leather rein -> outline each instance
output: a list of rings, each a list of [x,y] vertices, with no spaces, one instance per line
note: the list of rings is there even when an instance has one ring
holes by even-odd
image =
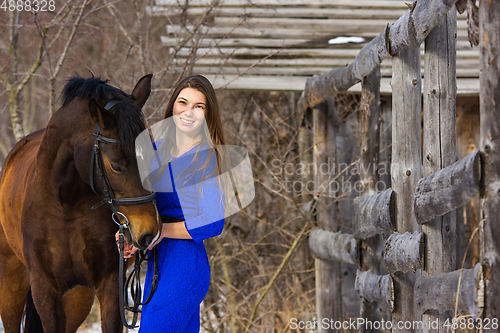
[[[123,325],[130,329],[136,328],[137,319],[140,312],[139,306],[148,304],[157,288],[158,276],[158,262],[156,250],[154,247],[151,256],[154,261],[154,274],[150,293],[146,301],[141,303],[142,290],[140,276],[141,263],[146,260],[147,262],[148,251],[143,251],[139,250],[135,257],[135,265],[133,270],[124,284],[124,279],[126,272],[124,254],[124,245],[125,239],[124,230],[128,229],[129,221],[127,217],[117,209],[116,205],[121,205],[140,204],[150,202],[155,202],[156,198],[155,192],[145,196],[126,198],[116,198],[113,190],[111,186],[106,172],[100,147],[100,143],[116,145],[120,143],[118,140],[105,137],[99,134],[99,129],[97,125],[93,134],[94,142],[91,158],[90,175],[90,185],[93,191],[98,194],[95,189],[94,176],[96,170],[103,185],[104,199],[100,202],[91,208],[95,209],[105,203],[112,211],[112,219],[119,227],[119,251],[120,255],[119,266],[119,299],[120,313]],[[133,313],[132,323],[128,324],[125,314],[125,310],[129,311]],[[118,101],[110,101],[104,108],[109,111]],[[133,303],[132,307],[129,304],[129,296],[127,291],[130,283],[130,292]],[[124,223],[120,223],[120,217],[124,218]]]

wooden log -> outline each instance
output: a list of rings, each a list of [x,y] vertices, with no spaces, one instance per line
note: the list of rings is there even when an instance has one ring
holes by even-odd
[[[456,47],[457,15],[455,9],[451,9],[446,16],[431,32],[425,40],[425,68],[423,96],[423,175],[428,176],[457,161],[456,136]],[[424,276],[431,276],[456,270],[456,231],[457,227],[456,210],[451,210],[443,216],[436,217],[421,227],[426,240],[425,270],[421,271]],[[429,329],[426,333],[445,332],[444,322],[453,318],[453,314],[433,310],[427,312],[422,319]],[[416,219],[419,223],[419,210],[415,208]],[[430,328],[430,323],[438,322],[437,327]],[[434,197],[441,197],[440,193],[434,193]],[[417,194],[415,194],[415,203],[417,200]]]
[[[347,91],[351,86],[360,81],[377,67],[387,55],[394,55],[410,45],[417,48],[431,31],[444,17],[454,5],[456,0],[447,1],[439,0],[423,0],[417,2],[415,7],[410,10],[393,24],[389,26],[362,49],[350,65],[343,68],[335,68],[328,72],[312,78],[307,81],[305,88],[298,102],[299,109],[311,107],[320,103],[327,98],[340,92]]]
[[[358,242],[352,235],[318,229],[315,229],[309,237],[309,247],[313,256],[318,258],[359,265],[360,261]]]
[[[392,277],[389,274],[385,275],[377,275],[370,271],[363,272],[358,270],[356,275],[355,288],[359,295],[369,302],[373,302],[386,303],[391,311],[391,313],[394,309],[394,286]]]
[[[400,272],[405,273],[411,271],[415,272],[417,270],[423,268],[425,250],[423,234],[419,232],[410,233],[406,232],[405,234],[393,233],[386,241],[386,247],[384,255],[384,260],[388,271],[392,274],[396,272]]]
[[[392,96],[393,110],[392,126],[393,140],[392,145],[391,184],[396,196],[396,209],[397,229],[399,233],[414,232],[419,229],[415,216],[413,206],[415,186],[422,177],[421,146],[421,98],[420,53],[418,48],[410,46],[393,57]],[[410,329],[399,329],[396,324],[401,321],[412,320],[414,316],[413,290],[415,275],[413,271],[408,271],[407,273],[397,272],[393,274],[395,289],[395,310],[392,316],[393,332],[415,332]]]
[[[479,0],[479,25],[480,35],[479,42],[481,67],[480,76],[480,114],[481,130],[480,149],[484,155],[482,184],[480,194],[483,198],[482,205],[481,224],[485,225],[481,229],[481,261],[484,265],[485,285],[485,299],[484,318],[498,318],[500,311],[500,284],[498,280],[500,273],[500,225],[499,221],[500,211],[500,119],[498,109],[500,105],[500,58],[499,54],[500,48],[500,1],[493,1]]]
[[[381,76],[380,67],[376,67],[374,71],[363,80],[360,104],[358,116],[359,128],[361,133],[360,148],[359,171],[361,188],[360,197],[355,198],[353,206],[354,214],[356,217],[356,201],[359,198],[366,198],[376,194],[376,185],[379,179],[378,169],[379,161],[379,150],[381,113],[380,100],[380,86]],[[370,271],[374,274],[380,274],[381,256],[381,238],[378,233],[367,237],[361,241],[361,269],[364,271]],[[381,309],[378,301],[369,301],[363,299],[359,313],[360,317],[372,322],[380,322],[381,318]],[[372,329],[362,325],[359,333],[372,332]],[[352,222],[352,230],[359,230],[357,222],[355,217]],[[363,212],[369,214],[373,211],[364,205],[361,207],[366,208]],[[357,277],[353,286],[356,290]],[[367,215],[367,220],[372,216]],[[376,207],[372,204],[371,209]],[[373,202],[376,206],[376,199]]]
[[[481,296],[484,292],[483,274],[482,273],[481,264],[477,264],[473,269],[462,269],[450,272],[427,277],[422,275],[416,279],[415,292],[415,300],[417,316],[429,310],[436,310],[442,313],[449,310],[456,311],[456,315],[465,314],[477,316],[482,303]]]
[[[479,193],[479,184],[481,176],[481,163],[479,151],[477,150],[465,158],[443,169],[420,180],[415,191],[414,209],[418,223],[424,223],[437,216],[440,216],[452,210],[465,204],[474,198]]]
[[[334,320],[340,320],[342,313],[341,306],[342,296],[340,286],[342,282],[340,277],[341,273],[339,262],[327,257],[315,258],[315,280],[317,293],[316,294],[316,308],[318,318],[331,318]],[[321,165],[328,164],[329,159],[335,160],[335,143],[334,128],[335,124],[334,109],[328,108],[327,103],[322,103],[312,110],[313,130],[313,162],[317,165]],[[334,204],[332,204],[333,199],[326,193],[326,189],[322,190],[319,184],[328,183],[333,174],[321,172],[316,168],[313,177],[319,182],[316,187],[318,192],[314,194],[314,198],[317,203],[316,207],[316,222],[319,227],[327,233],[331,233],[338,230],[338,226],[334,222],[336,218],[336,213]],[[320,327],[319,333],[327,333],[334,332],[333,328],[329,329]],[[311,237],[308,242],[311,246]]]
[[[353,236],[357,239],[366,239],[382,233],[390,234],[396,230],[395,211],[395,198],[394,191],[390,188],[378,194],[360,196],[354,199],[353,233]]]

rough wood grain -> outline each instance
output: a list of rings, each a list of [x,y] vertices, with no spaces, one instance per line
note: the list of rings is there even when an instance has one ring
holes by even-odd
[[[425,248],[423,234],[418,232],[411,233],[407,232],[403,234],[393,233],[387,240],[385,246],[384,260],[388,271],[392,274],[396,272],[400,272],[405,273],[411,271],[416,271],[423,267],[424,254]]]
[[[383,192],[376,194],[360,196],[354,199],[353,236],[358,239],[366,239],[382,233],[390,234],[396,230],[395,209],[395,195],[393,190],[390,188]]]
[[[482,272],[481,265],[477,264],[473,269],[463,269],[428,277],[421,275],[416,279],[415,292],[415,300],[417,315],[423,314],[425,311],[433,309],[442,313],[448,310],[454,311],[457,310],[457,315],[463,314],[467,314],[475,316],[479,313],[478,300],[483,293]]]
[[[361,297],[370,302],[386,303],[393,312],[394,309],[394,287],[392,278],[389,274],[385,275],[377,275],[370,271],[363,271],[358,270],[356,277],[355,288]]]
[[[358,121],[361,134],[360,143],[360,156],[358,164],[359,174],[360,193],[361,197],[355,198],[353,207],[354,213],[356,217],[356,200],[359,198],[366,198],[376,194],[376,185],[379,179],[378,169],[379,161],[380,124],[381,120],[380,93],[380,82],[381,78],[380,67],[376,67],[374,71],[363,80],[362,85],[361,99],[359,105]],[[368,237],[365,237],[361,242],[361,269],[364,271],[370,271],[376,274],[380,274],[381,252],[381,239],[380,234],[376,233]],[[371,322],[379,322],[381,319],[381,308],[379,302],[364,298],[361,304],[361,308],[359,316]],[[366,213],[365,217],[368,219],[370,213],[377,213],[371,210],[375,207],[372,205],[371,209],[365,206],[360,210]],[[366,332],[375,332],[374,328],[363,325],[359,328],[361,333]],[[352,231],[359,230],[357,222],[355,216],[352,222]],[[356,290],[357,277],[354,286]]]
[[[456,9],[451,9],[446,16],[429,34],[425,41],[425,66],[423,98],[423,176],[428,176],[457,161],[456,136],[456,32]],[[451,209],[446,215],[436,217],[421,227],[426,239],[425,269],[421,272],[426,277],[456,270],[456,211]],[[428,324],[437,320],[439,325],[432,328],[428,325],[425,333],[447,331],[443,324],[447,319],[452,320],[451,314],[441,311],[430,311],[423,316],[423,321]],[[447,197],[443,192],[437,191],[431,194],[433,198]],[[419,224],[421,217],[419,207],[415,206],[415,213]],[[418,186],[415,196],[415,203],[419,201]],[[458,189],[460,182],[453,182],[454,186]],[[424,209],[430,208],[428,204]]]
[[[440,216],[467,203],[477,195],[479,191],[479,183],[481,175],[481,161],[479,151],[476,151],[465,158],[420,180],[416,188],[415,193],[414,207],[417,220],[420,223],[424,223],[437,216]]]
[[[340,263],[334,259],[324,256],[320,256],[315,260],[316,276],[316,307],[318,318],[331,318],[338,321],[341,317],[341,308],[339,305],[342,299],[341,292],[339,286],[341,284],[340,275]],[[328,162],[329,158],[335,160],[335,146],[334,123],[335,125],[334,109],[328,108],[327,103],[322,103],[312,110],[313,130],[313,162],[317,165],[321,165]],[[316,210],[316,222],[319,228],[328,234],[339,229],[334,222],[336,215],[333,204],[332,206],[333,201],[325,191],[321,191],[320,184],[328,183],[330,178],[335,175],[319,172],[318,168],[315,168],[314,178],[319,183],[315,185],[319,192],[314,195],[314,199],[317,203]],[[324,329],[320,327],[319,333],[333,332],[333,329]],[[315,240],[310,238],[309,245],[318,245]]]
[[[309,237],[309,247],[313,256],[319,258],[358,265],[359,265],[359,251],[358,242],[352,235],[318,229],[313,231]]]
[[[414,232],[419,230],[413,209],[414,193],[415,188],[422,175],[421,148],[421,86],[419,50],[413,46],[409,46],[393,58],[393,70],[392,85],[393,89],[392,102],[393,117],[392,122],[393,137],[392,148],[391,185],[396,194],[396,211],[397,229],[399,233]],[[392,318],[394,328],[392,332],[414,332],[414,330],[400,329],[396,327],[398,322],[408,320],[414,320],[413,288],[416,274],[412,271],[406,273],[398,272],[393,274],[395,289],[395,309]]]
[[[483,199],[481,219],[484,226],[481,231],[482,245],[481,261],[485,266],[485,299],[484,318],[498,318],[500,313],[500,284],[498,280],[500,273],[500,225],[499,221],[500,213],[500,119],[499,115],[500,95],[500,0],[479,0],[479,20],[480,36],[479,40],[481,67],[480,78],[480,107],[481,137],[480,148],[484,156],[481,195]]]

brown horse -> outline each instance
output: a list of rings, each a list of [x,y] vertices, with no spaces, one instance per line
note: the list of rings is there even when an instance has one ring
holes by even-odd
[[[151,75],[147,75],[138,82],[131,96],[97,78],[84,79],[80,77],[70,78],[63,91],[63,105],[51,118],[46,128],[29,135],[16,144],[5,161],[0,186],[0,314],[6,333],[19,332],[26,300],[30,287],[33,301],[45,332],[74,332],[83,322],[90,311],[95,293],[100,301],[103,332],[123,332],[119,304],[119,255],[115,242],[118,223],[127,223],[130,241],[139,249],[146,249],[158,236],[160,226],[153,194],[145,190],[142,186],[135,155],[135,137],[146,128],[141,109],[149,96],[151,87]],[[104,199],[106,204],[95,206]],[[26,322],[26,331],[31,330]]]

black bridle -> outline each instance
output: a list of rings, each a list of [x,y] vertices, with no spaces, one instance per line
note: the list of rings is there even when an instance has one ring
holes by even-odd
[[[90,175],[90,185],[93,191],[98,194],[95,188],[94,180],[95,168],[103,185],[102,190],[105,198],[91,209],[95,209],[105,203],[112,210],[112,219],[119,227],[119,250],[120,254],[119,271],[119,298],[121,318],[124,326],[128,328],[136,328],[137,319],[140,312],[139,306],[146,304],[150,301],[157,287],[158,275],[158,264],[157,260],[156,249],[153,249],[152,258],[154,258],[154,274],[150,294],[145,302],[141,304],[141,296],[140,267],[142,262],[147,259],[148,251],[138,251],[139,253],[135,255],[135,267],[125,284],[123,280],[125,275],[124,258],[124,230],[128,229],[129,221],[127,217],[117,209],[116,205],[123,205],[140,204],[150,202],[155,202],[156,196],[155,191],[145,196],[126,198],[116,198],[108,178],[106,172],[100,147],[100,143],[110,144],[115,145],[120,144],[118,140],[105,137],[99,134],[99,128],[97,125],[93,134],[94,142],[91,158]],[[125,315],[125,310],[133,312],[133,317],[132,324],[128,324]],[[131,294],[133,301],[133,306],[129,305],[127,292],[128,286],[131,281]],[[109,111],[118,101],[111,101],[104,108]],[[124,219],[124,223],[120,223],[120,216]]]

